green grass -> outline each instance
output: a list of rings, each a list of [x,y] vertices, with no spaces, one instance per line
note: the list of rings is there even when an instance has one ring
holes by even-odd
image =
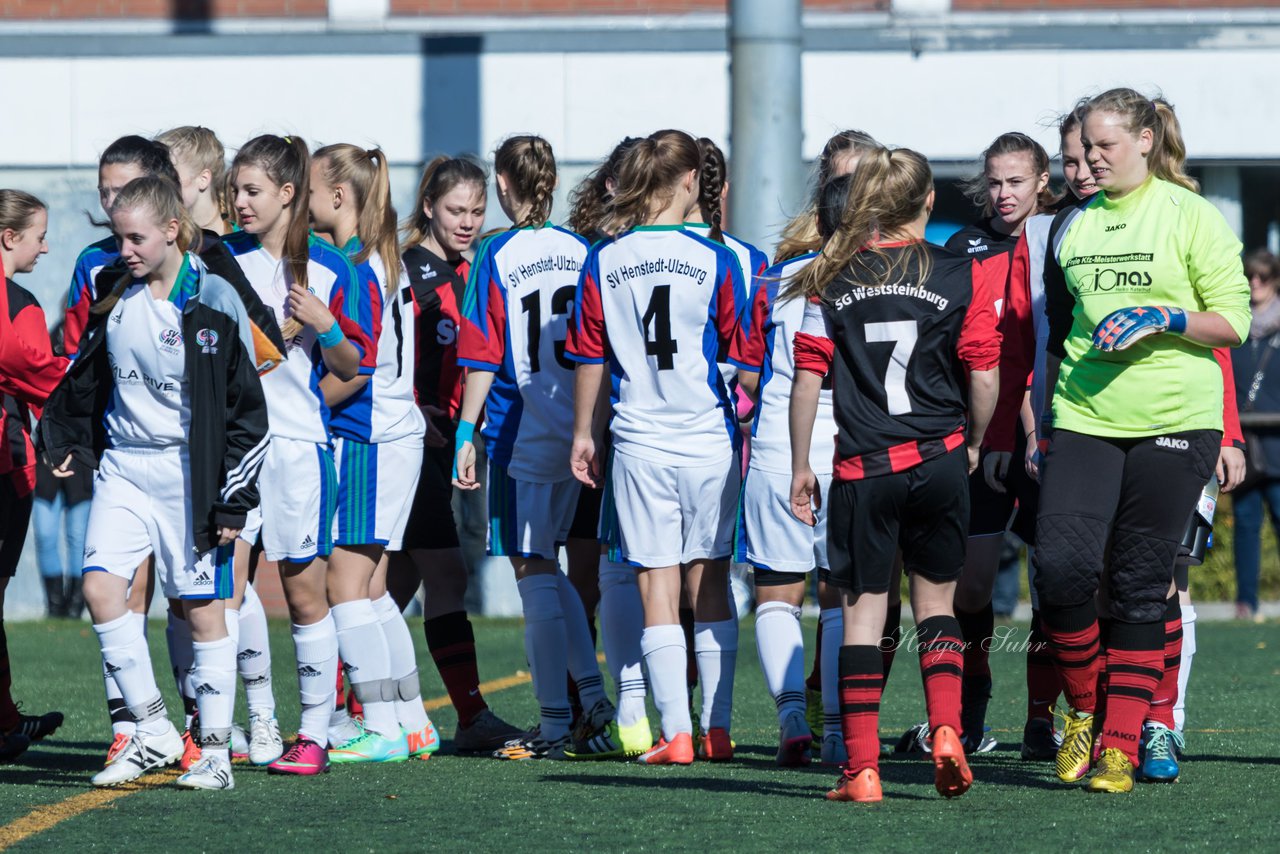
[[[827,767],[787,771],[773,766],[777,723],[758,668],[751,620],[745,621],[740,642],[734,730],[739,756],[731,765],[696,764],[688,768],[645,768],[624,764],[512,763],[440,755],[426,763],[343,768],[317,779],[268,778],[264,770],[237,765],[234,793],[186,793],[167,786],[137,791],[106,806],[66,820],[18,844],[14,850],[195,851],[298,849],[355,851],[446,850],[666,849],[1015,851],[1212,849],[1222,851],[1268,849],[1280,829],[1280,737],[1275,710],[1280,701],[1280,624],[1202,624],[1189,704],[1188,753],[1181,782],[1172,786],[1143,785],[1129,796],[1092,796],[1055,782],[1048,765],[1021,763],[1016,753],[1024,711],[1022,654],[993,652],[997,686],[988,721],[1002,745],[973,762],[977,784],[964,798],[948,803],[933,792],[931,767],[921,760],[888,759],[881,765],[887,799],[876,806],[825,803],[821,795],[837,775]],[[0,826],[36,809],[89,791],[88,778],[101,764],[108,738],[94,635],[82,624],[34,622],[7,627],[17,694],[31,711],[59,708],[68,714],[63,730],[28,753],[20,764],[0,768]],[[483,679],[502,677],[524,667],[521,624],[484,619],[476,624]],[[895,736],[923,715],[917,663],[904,653],[895,666],[882,717],[882,738]],[[273,624],[276,688],[284,729],[297,725],[296,689],[286,626]],[[494,709],[514,722],[532,723],[537,710],[527,684],[489,696]],[[428,656],[420,649],[424,698],[444,693]],[[163,626],[153,623],[149,630],[158,670],[167,671]],[[456,723],[448,707],[432,715],[447,741]]]

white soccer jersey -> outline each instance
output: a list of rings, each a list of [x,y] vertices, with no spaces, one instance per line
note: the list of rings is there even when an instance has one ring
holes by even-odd
[[[287,343],[285,363],[261,378],[267,403],[271,435],[322,444],[329,443],[329,411],[318,386],[324,370],[315,330],[305,327]],[[309,245],[308,289],[329,307],[345,335],[361,353],[360,374],[372,373],[376,358],[376,342],[370,334],[376,302],[368,284],[359,281],[355,269],[342,251],[313,237]],[[277,320],[282,326],[288,317],[286,303],[292,277],[288,264],[271,256],[253,234],[237,232],[222,238],[263,303],[274,311]]]
[[[730,354],[740,364],[761,365],[759,401],[752,431],[749,467],[760,471],[781,474],[791,474],[789,407],[795,368],[793,341],[803,322],[806,301],[801,298],[778,300],[778,292],[816,256],[809,254],[783,262],[766,270],[756,281],[749,316],[743,325],[745,334],[737,340],[745,344],[745,352],[736,344]],[[816,474],[831,474],[834,464],[836,427],[830,387],[824,387],[820,394],[810,451],[810,465]]]
[[[104,418],[108,441],[111,447],[155,449],[186,445],[191,417],[190,402],[186,385],[185,354],[181,329],[181,308],[170,299],[154,300],[146,283],[135,282],[129,286],[111,311],[107,321],[107,349],[114,380],[112,396]],[[178,283],[190,269],[184,265]],[[183,289],[175,287],[175,294]]]
[[[425,420],[417,404],[414,390],[415,330],[413,299],[407,274],[402,263],[396,264],[397,285],[389,296],[386,291],[387,273],[379,253],[374,252],[356,270],[369,278],[381,297],[381,315],[379,327],[375,327],[378,337],[377,363],[372,378],[360,392],[335,407],[331,416],[331,429],[337,435],[369,443],[382,443],[425,434]]]
[[[614,416],[612,424],[615,451],[673,466],[705,465],[730,458],[738,439],[735,413],[717,363],[717,354],[734,340],[747,297],[740,267],[732,251],[677,226],[644,226],[593,247],[581,277],[567,351],[578,362],[610,364],[614,391]]]
[[[1048,249],[1048,236],[1055,215],[1045,214],[1031,217],[1027,222],[1024,231],[1028,249],[1029,269],[1028,281],[1035,335],[1035,353],[1031,389],[1031,404],[1039,432],[1046,396],[1045,381],[1046,359],[1046,347],[1048,335],[1048,319],[1045,311],[1044,266]]]
[[[484,434],[490,459],[517,480],[545,483],[560,481],[571,476],[568,463],[573,425],[574,362],[566,356],[566,334],[582,265],[589,248],[586,239],[557,226],[515,229],[496,235],[482,244],[472,269],[462,309],[458,343],[458,365],[496,373],[486,404]]]

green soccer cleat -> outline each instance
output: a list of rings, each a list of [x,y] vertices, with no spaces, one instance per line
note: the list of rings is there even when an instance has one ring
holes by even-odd
[[[654,744],[648,718],[643,719],[627,727],[619,727],[616,721],[611,721],[597,733],[583,740],[576,742],[565,754],[570,760],[594,760],[627,759],[638,757],[651,749]]]
[[[375,732],[367,730],[337,748],[331,748],[328,752],[329,760],[334,764],[373,763],[386,763],[407,761],[409,753],[408,742],[402,730],[396,738],[389,738]]]

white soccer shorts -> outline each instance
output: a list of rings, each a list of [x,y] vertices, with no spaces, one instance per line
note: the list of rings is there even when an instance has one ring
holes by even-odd
[[[741,475],[738,459],[732,456],[716,464],[678,468],[633,457],[615,450],[611,469],[612,511],[616,517],[618,542],[622,558],[633,565],[649,568],[670,566],[706,559],[718,560],[731,558]]]
[[[262,520],[260,539],[267,559],[275,561],[283,560],[305,564],[318,556],[326,557],[332,552],[332,522],[336,505],[338,486],[332,454],[326,445],[272,436],[258,479]]]
[[[176,599],[230,599],[234,585],[231,545],[196,554],[191,518],[190,473],[186,449],[174,448],[159,450],[108,449],[104,454],[95,477],[94,492],[85,539],[83,572],[104,571],[132,582],[138,568],[148,556],[154,554],[156,571],[164,597]]]
[[[382,545],[392,552],[400,550],[422,469],[423,441],[421,435],[382,443],[365,443],[339,438],[336,443],[335,462],[339,478],[338,512],[334,522],[334,544],[339,545]]]
[[[518,480],[509,476],[505,468],[489,462],[487,487],[489,512],[488,553],[493,556],[520,557],[553,560],[557,559],[558,549],[566,541],[576,511],[581,485],[575,478],[546,483]]]
[[[758,569],[792,573],[807,573],[815,567],[827,568],[826,541],[826,502],[832,479],[830,474],[818,475],[821,504],[815,511],[817,526],[811,527],[797,519],[791,511],[790,501],[791,475],[757,470],[750,467],[744,484],[739,529],[738,558]]]

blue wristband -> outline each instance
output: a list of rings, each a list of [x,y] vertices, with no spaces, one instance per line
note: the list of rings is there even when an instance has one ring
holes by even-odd
[[[321,347],[326,349],[334,347],[346,340],[345,336],[340,327],[339,322],[335,321],[328,331],[317,334],[317,340]]]
[[[1169,315],[1168,331],[1177,334],[1184,333],[1187,327],[1188,320],[1185,311],[1179,307],[1166,306],[1165,308]]]
[[[457,455],[464,443],[473,443],[475,428],[475,423],[463,420],[458,423],[455,436],[455,450],[452,471],[452,478],[457,479],[459,475],[457,467]]]

